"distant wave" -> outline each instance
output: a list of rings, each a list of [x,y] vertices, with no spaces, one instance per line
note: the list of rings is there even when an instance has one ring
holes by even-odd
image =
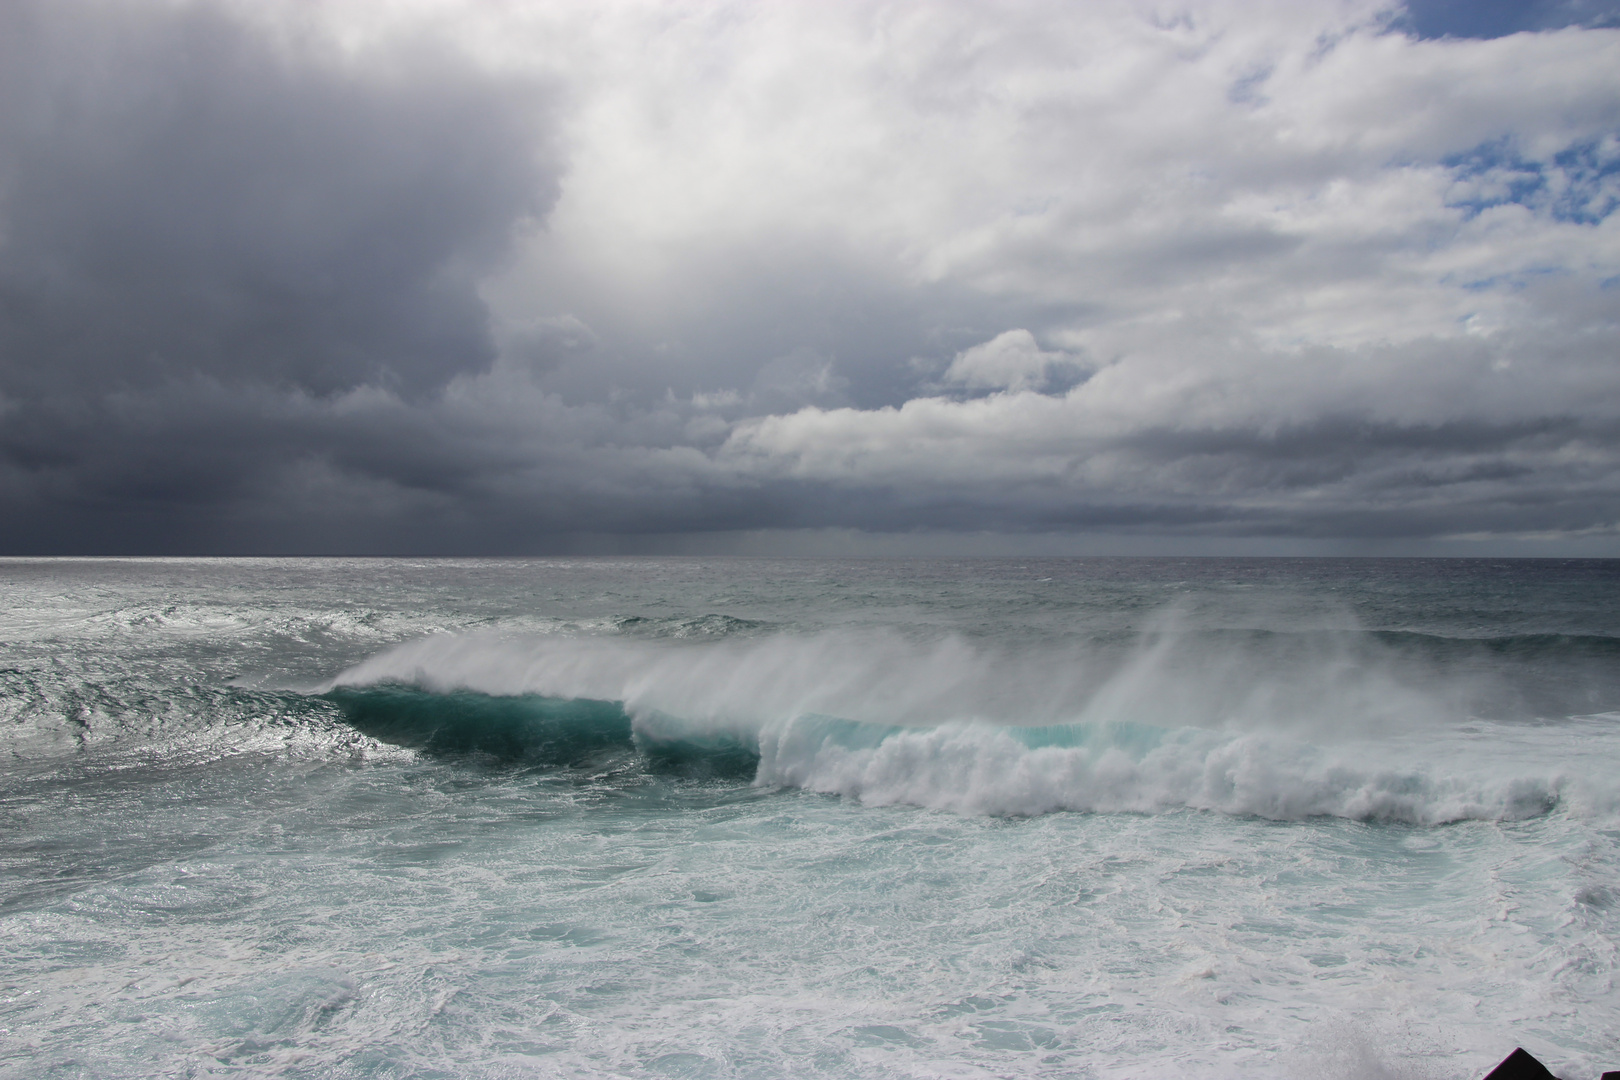
[[[1366,638],[1387,646],[1421,650],[1444,656],[1454,656],[1484,653],[1514,658],[1564,658],[1589,657],[1609,659],[1620,658],[1620,638],[1604,635],[1528,634],[1476,637],[1443,636],[1412,631],[1365,631]]]

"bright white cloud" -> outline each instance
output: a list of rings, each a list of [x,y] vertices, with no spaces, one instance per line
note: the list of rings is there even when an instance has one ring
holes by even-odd
[[[988,341],[958,353],[943,375],[944,382],[972,390],[983,389],[1012,390],[1040,389],[1064,370],[1079,370],[1082,365],[1077,357],[1061,351],[1042,351],[1030,331],[1020,328],[1007,331]]]
[[[989,11],[978,5],[690,5],[679,9],[618,7],[574,30],[589,42],[576,77],[575,150],[563,198],[535,255],[599,276],[601,289],[637,305],[672,297],[724,319],[723,306],[700,292],[710,266],[821,247],[848,253],[877,274],[917,286],[955,284],[1009,303],[1071,310],[1073,327],[1219,310],[1249,331],[1277,341],[1344,344],[1451,334],[1476,308],[1511,309],[1514,299],[1463,287],[1533,261],[1554,241],[1559,265],[1615,273],[1613,237],[1541,219],[1558,237],[1472,216],[1460,203],[1453,156],[1499,141],[1544,164],[1574,145],[1611,136],[1620,112],[1620,32],[1588,31],[1519,35],[1490,42],[1420,42],[1380,31],[1379,5],[1191,5],[1171,18],[1158,5],[1021,5]],[[510,302],[523,302],[520,272]]]

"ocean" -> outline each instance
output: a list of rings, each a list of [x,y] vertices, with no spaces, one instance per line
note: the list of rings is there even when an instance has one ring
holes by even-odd
[[[583,558],[506,560],[146,559],[0,560],[0,1077],[1253,1078],[1476,1078],[1519,1045],[1571,1080],[1620,1065],[1620,561],[1237,559],[835,560]]]

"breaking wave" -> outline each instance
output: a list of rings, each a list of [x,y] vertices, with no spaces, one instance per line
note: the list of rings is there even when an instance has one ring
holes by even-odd
[[[1524,727],[1481,720],[1467,711],[1474,682],[1365,635],[1302,640],[1275,635],[1169,635],[1111,647],[1011,651],[956,638],[921,643],[897,635],[846,633],[804,637],[781,635],[696,643],[623,639],[444,635],[413,641],[365,661],[318,690],[359,730],[375,738],[434,754],[472,754],[546,767],[597,768],[626,764],[840,795],[871,805],[909,804],[973,814],[1033,815],[1057,811],[1159,812],[1190,809],[1286,820],[1322,816],[1428,825],[1468,819],[1514,820],[1555,811],[1614,813],[1614,785],[1571,771],[1568,761],[1613,759],[1614,717],[1563,718],[1562,740],[1517,740]]]

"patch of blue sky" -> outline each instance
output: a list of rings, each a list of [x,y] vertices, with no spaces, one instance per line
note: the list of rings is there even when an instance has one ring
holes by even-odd
[[[1449,38],[1493,39],[1516,33],[1555,30],[1573,26],[1599,28],[1620,26],[1620,0],[1407,0],[1390,24],[1390,29],[1424,39]]]
[[[1469,219],[1498,206],[1517,205],[1559,221],[1587,225],[1598,224],[1620,207],[1620,138],[1612,135],[1575,142],[1543,161],[1524,157],[1510,139],[1493,140],[1441,160],[1441,164],[1453,171],[1453,182],[1446,205],[1463,210]]]
[[[1232,83],[1228,90],[1227,98],[1235,104],[1260,105],[1266,104],[1270,99],[1263,92],[1264,86],[1274,72],[1274,65],[1264,65],[1251,70]]]
[[[1454,284],[1467,292],[1521,291],[1529,286],[1532,281],[1551,277],[1568,276],[1571,272],[1568,268],[1557,266],[1535,266],[1481,278],[1459,281],[1452,275],[1446,275],[1441,278],[1443,284]]]
[[[1606,218],[1620,206],[1620,137],[1610,135],[1605,137],[1575,144],[1555,155],[1552,160],[1564,185],[1554,198],[1553,213],[1555,217],[1587,224],[1594,224]]]

